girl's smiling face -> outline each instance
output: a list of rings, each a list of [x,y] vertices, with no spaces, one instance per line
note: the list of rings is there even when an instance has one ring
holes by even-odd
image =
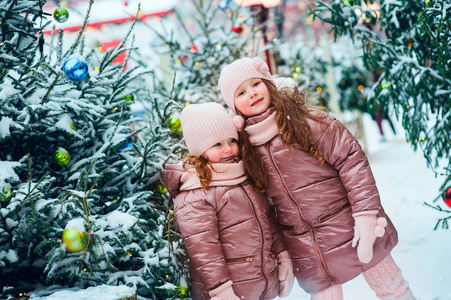
[[[234,102],[236,109],[246,116],[250,117],[261,114],[266,111],[269,107],[271,103],[271,97],[269,91],[267,87],[261,78],[252,78],[245,81],[239,86],[235,92],[234,97]]]
[[[233,138],[227,138],[217,143],[205,151],[203,155],[211,162],[216,163],[232,163],[237,161],[239,153],[239,148],[237,140]]]

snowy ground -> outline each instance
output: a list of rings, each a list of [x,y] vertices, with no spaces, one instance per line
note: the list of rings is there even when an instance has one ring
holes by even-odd
[[[425,202],[432,203],[444,178],[435,178],[433,172],[427,168],[425,159],[420,151],[414,152],[409,144],[404,141],[404,133],[399,123],[394,122],[398,133],[395,137],[389,127],[387,121],[382,124],[387,139],[383,143],[376,124],[368,115],[364,115],[364,124],[366,135],[368,155],[380,194],[383,206],[398,231],[399,242],[392,252],[393,257],[400,267],[413,292],[418,300],[451,300],[451,262],[448,258],[451,251],[451,230],[441,230],[433,231],[436,221],[440,217],[438,213],[422,204]],[[344,296],[345,300],[378,300],[361,275],[343,285]],[[296,283],[286,300],[299,300],[310,299],[308,295]],[[440,199],[438,203],[444,203]]]

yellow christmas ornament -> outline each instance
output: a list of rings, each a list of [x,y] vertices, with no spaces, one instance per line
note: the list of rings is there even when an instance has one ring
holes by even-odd
[[[66,166],[70,161],[71,160],[69,152],[65,149],[61,147],[58,147],[54,154],[54,160],[57,165],[62,166]]]
[[[81,232],[76,229],[70,229],[68,228],[64,230],[62,237],[62,242],[65,246],[68,251],[73,252],[79,252],[83,250],[84,249],[83,244],[83,237],[88,234],[86,233],[88,232]]]

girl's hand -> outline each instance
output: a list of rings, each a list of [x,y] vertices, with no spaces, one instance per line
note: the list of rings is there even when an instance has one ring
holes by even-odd
[[[294,280],[294,276],[292,262],[289,254],[286,250],[279,253],[277,257],[278,268],[279,284],[279,290],[278,297],[284,297],[288,296],[292,288]]]
[[[377,211],[368,211],[352,214],[355,220],[355,224],[354,231],[355,229],[354,237],[352,243],[352,247],[355,247],[358,242],[357,252],[360,262],[365,263],[369,263],[373,256],[373,247],[376,237],[382,237],[385,233],[385,227],[387,226],[387,222],[386,218],[377,218]]]

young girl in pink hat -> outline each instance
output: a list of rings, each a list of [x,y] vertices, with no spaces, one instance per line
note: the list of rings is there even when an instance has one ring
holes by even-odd
[[[179,163],[166,165],[162,175],[169,192],[174,199],[174,213],[177,225],[184,240],[190,261],[190,277],[192,285],[192,298],[197,300],[210,299],[219,300],[272,299],[278,296],[284,297],[289,294],[294,280],[292,265],[289,255],[283,243],[279,227],[276,221],[274,208],[269,203],[264,194],[255,191],[247,180],[240,156],[237,130],[232,121],[232,117],[219,103],[190,104],[183,109],[181,116],[182,131],[190,154]]]
[[[240,137],[243,144],[242,157],[246,170],[255,189],[266,192],[267,196],[273,199],[285,244],[293,262],[294,272],[300,286],[316,300],[343,300],[342,285],[362,273],[369,285],[380,299],[398,299],[411,300],[415,299],[399,268],[389,253],[397,243],[397,232],[381,205],[378,191],[366,156],[360,145],[344,125],[329,114],[322,111],[306,108],[304,95],[295,88],[278,88],[270,73],[267,65],[260,58],[242,58],[225,67],[220,73],[219,86],[226,103],[237,115],[234,119],[235,124],[241,128]]]

